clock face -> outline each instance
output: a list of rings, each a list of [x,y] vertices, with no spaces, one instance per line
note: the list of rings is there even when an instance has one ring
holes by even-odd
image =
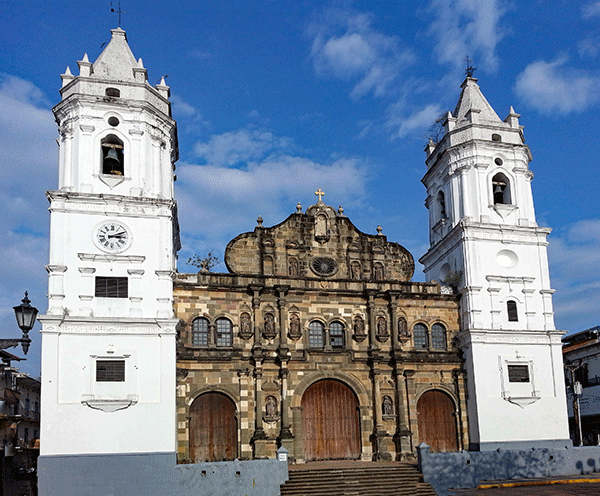
[[[107,251],[115,253],[125,250],[128,246],[130,241],[130,236],[126,227],[117,222],[108,222],[101,225],[96,231],[95,240],[99,247]]]

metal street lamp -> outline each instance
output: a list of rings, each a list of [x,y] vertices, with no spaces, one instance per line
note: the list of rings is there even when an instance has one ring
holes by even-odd
[[[34,326],[38,312],[36,308],[30,305],[27,292],[25,292],[25,296],[22,301],[21,305],[13,307],[15,312],[18,326],[23,331],[23,335],[21,339],[0,339],[0,349],[15,347],[21,343],[24,354],[27,354],[31,341],[28,335],[28,333]]]

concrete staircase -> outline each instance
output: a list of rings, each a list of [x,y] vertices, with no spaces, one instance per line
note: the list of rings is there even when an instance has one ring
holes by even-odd
[[[423,482],[423,477],[414,463],[402,462],[379,463],[365,462],[318,462],[295,466],[290,466],[289,479],[281,488],[281,496],[410,496],[436,496],[435,492],[431,485]]]

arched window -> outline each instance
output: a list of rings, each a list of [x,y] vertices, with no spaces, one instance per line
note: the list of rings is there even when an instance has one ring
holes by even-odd
[[[429,345],[428,340],[428,335],[427,328],[424,324],[418,323],[414,325],[413,332],[414,343],[415,349],[419,350],[423,349],[427,350]]]
[[[110,134],[101,140],[102,174],[108,174],[121,176],[124,175],[124,144],[117,136]]]
[[[443,220],[447,219],[446,207],[445,198],[443,191],[439,191],[437,197],[438,208],[439,216],[439,220]]]
[[[110,88],[106,88],[105,93],[106,96],[113,97],[120,97],[120,90],[116,88],[108,87]]]
[[[337,349],[343,348],[345,343],[344,334],[344,328],[343,324],[337,321],[333,321],[329,326],[330,342],[332,348]]]
[[[192,344],[198,346],[208,346],[209,342],[209,324],[206,318],[199,317],[193,320],[192,325]]]
[[[507,307],[508,321],[511,322],[518,322],[518,318],[517,305],[515,301],[513,300],[508,300],[507,303]]]
[[[314,348],[323,348],[324,344],[324,327],[322,323],[318,321],[312,321],[309,325],[309,347]]]
[[[216,330],[217,334],[216,338],[216,345],[219,347],[228,347],[232,346],[232,324],[230,320],[226,318],[220,318],[216,320]]]
[[[511,204],[510,184],[508,178],[502,173],[498,173],[492,177],[492,183],[493,199],[495,205],[502,204]]]
[[[447,346],[446,333],[446,328],[441,324],[437,323],[432,326],[431,333],[431,345],[433,349],[445,350]]]

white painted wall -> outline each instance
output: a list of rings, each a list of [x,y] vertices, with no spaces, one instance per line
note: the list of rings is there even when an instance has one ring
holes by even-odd
[[[163,83],[155,88],[148,85],[141,61],[136,62],[127,44],[124,31],[116,29],[108,46],[93,65],[85,59],[79,62],[80,76],[63,75],[62,101],[54,108],[60,134],[59,189],[48,193],[51,216],[49,265],[49,306],[47,314],[38,318],[42,323],[41,455],[106,454],[174,452],[176,447],[175,346],[177,319],[173,318],[172,274],[176,266],[176,250],[174,226],[173,163],[177,158],[175,122],[170,118],[169,89]],[[101,140],[108,134],[115,134],[124,144],[124,175],[102,174]],[[127,229],[131,240],[119,250],[111,251],[97,242],[96,232],[105,222],[118,222]],[[96,276],[128,278],[128,293],[126,298],[95,297]],[[124,360],[125,366],[124,381],[97,382],[96,361],[103,358]],[[119,89],[120,97],[106,97],[106,88]]]
[[[547,236],[551,229],[537,227],[530,182],[533,176],[528,167],[531,155],[524,141],[517,114],[512,111],[504,122],[500,120],[482,95],[474,79],[468,78],[463,85],[463,91],[455,115],[448,118],[445,138],[434,148],[428,146],[428,171],[422,180],[428,191],[427,205],[430,213],[430,250],[421,258],[428,281],[442,281],[452,271],[461,273],[461,333],[458,337],[465,356],[469,394],[468,405],[471,443],[545,442],[569,439],[560,336],[564,333],[555,330],[547,255]],[[499,171],[509,180],[511,201],[507,204],[494,204],[492,179]],[[508,383],[507,369],[508,365],[529,365],[530,383]],[[510,299],[517,304],[518,322],[508,320],[507,303]],[[438,191],[443,191],[446,201],[446,219],[442,218],[438,198]],[[465,101],[474,107],[465,109]]]

